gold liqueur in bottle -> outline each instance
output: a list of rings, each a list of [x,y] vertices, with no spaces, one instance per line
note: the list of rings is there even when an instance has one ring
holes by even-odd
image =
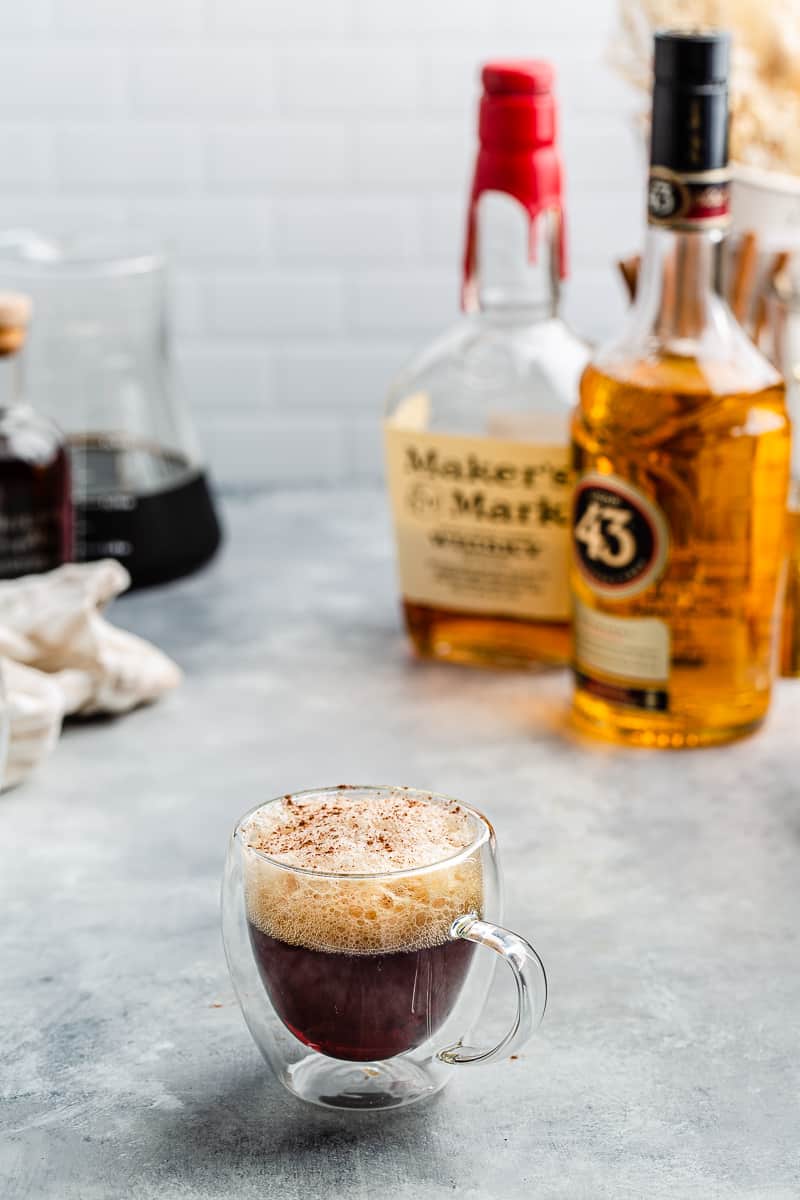
[[[559,285],[564,269],[561,164],[556,142],[552,68],[544,62],[489,63],[483,70],[479,152],[472,193],[465,259],[464,319],[405,368],[391,389],[386,424],[386,452],[404,614],[411,642],[420,656],[478,665],[534,667],[568,662],[570,641],[569,552],[569,420],[586,351],[558,316]]]
[[[780,590],[783,574],[790,438],[782,378],[750,342],[717,291],[719,251],[728,217],[727,110],[728,39],[726,34],[687,35],[668,33],[656,35],[647,243],[636,300],[623,335],[597,353],[584,373],[572,431],[577,485],[573,504],[574,714],[580,727],[613,741],[665,748],[727,741],[756,729],[767,711],[775,665]]]

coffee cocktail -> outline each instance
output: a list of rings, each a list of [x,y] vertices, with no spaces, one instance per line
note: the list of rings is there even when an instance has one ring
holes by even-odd
[[[433,1095],[461,1065],[496,1061],[517,1052],[526,1043],[544,1014],[548,986],[541,962],[530,942],[499,924],[502,911],[495,833],[488,819],[476,809],[434,793],[402,787],[352,785],[288,794],[258,805],[236,822],[228,847],[222,887],[223,940],[233,985],[252,1036],[278,1079],[295,1097],[333,1108],[383,1109],[401,1107]],[[500,1039],[490,1044],[479,1034],[495,961],[501,959],[513,973],[516,995],[512,1022]]]
[[[474,942],[452,937],[451,928],[456,917],[483,912],[483,884],[480,854],[464,853],[475,839],[475,822],[466,808],[400,789],[370,792],[343,790],[275,801],[252,814],[241,830],[245,851],[244,888],[249,937],[260,976],[273,1007],[285,1026],[304,1044],[330,1057],[359,1063],[388,1059],[423,1044],[445,1022],[461,992],[475,947]]]

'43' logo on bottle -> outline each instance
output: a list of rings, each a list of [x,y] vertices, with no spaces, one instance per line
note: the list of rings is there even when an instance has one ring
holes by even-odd
[[[653,221],[666,221],[683,211],[687,206],[686,188],[681,188],[678,180],[653,173],[649,179],[648,190],[648,214]]]
[[[669,541],[667,525],[662,513],[643,492],[616,476],[592,475],[583,476],[576,488],[573,513],[573,536],[578,569],[594,591],[604,597],[624,599],[643,591],[660,576],[666,563]]]

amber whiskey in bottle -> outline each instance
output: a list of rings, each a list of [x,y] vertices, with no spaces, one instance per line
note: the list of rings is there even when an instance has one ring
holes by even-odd
[[[61,435],[52,423],[24,402],[22,382],[22,352],[30,319],[31,303],[26,295],[14,293],[0,293],[0,578],[5,579],[47,571],[71,560],[73,556],[73,516],[68,455]]]
[[[559,285],[564,269],[561,163],[557,146],[552,67],[544,62],[489,63],[483,70],[479,149],[468,220],[464,272],[464,319],[406,367],[391,388],[386,423],[386,451],[404,617],[411,643],[419,656],[475,665],[535,668],[567,663],[570,649],[569,546],[569,419],[586,350],[558,316]]]
[[[728,214],[727,111],[728,38],[725,34],[687,35],[656,35],[651,165],[648,194],[648,234],[636,302],[621,337],[596,353],[583,376],[572,430],[576,489],[573,506],[574,714],[580,728],[613,741],[659,747],[685,747],[726,741],[755,730],[767,712],[775,666],[785,551],[790,432],[782,378],[752,344],[717,291],[719,252]]]

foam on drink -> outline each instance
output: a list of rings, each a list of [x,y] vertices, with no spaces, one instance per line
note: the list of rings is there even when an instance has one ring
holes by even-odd
[[[447,804],[400,790],[384,793],[345,789],[337,794],[283,799],[253,813],[240,832],[245,852],[245,893],[249,922],[264,934],[292,945],[331,952],[370,954],[429,948],[447,942],[453,919],[467,912],[481,912],[483,890],[479,852],[457,856],[474,842],[478,831],[474,818],[458,804]],[[413,872],[392,877],[394,871]],[[278,863],[301,871],[284,870]]]

